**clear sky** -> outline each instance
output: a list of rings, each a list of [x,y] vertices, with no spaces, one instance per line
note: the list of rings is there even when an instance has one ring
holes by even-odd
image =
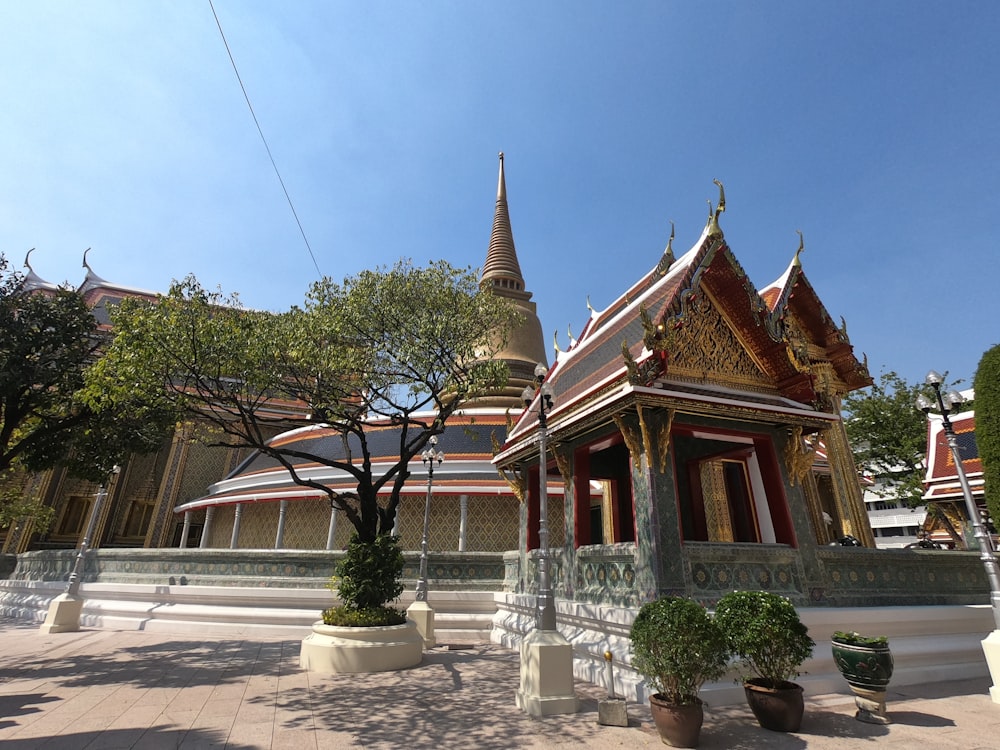
[[[759,289],[784,272],[804,232],[803,269],[836,322],[843,316],[859,359],[866,352],[873,375],[890,368],[915,382],[931,367],[969,381],[984,350],[1000,342],[1000,288],[997,262],[1000,209],[1000,74],[997,60],[1000,2],[553,2],[289,2],[215,0],[215,7],[252,102],[322,273],[336,278],[405,257],[479,267],[485,257],[494,208],[498,151],[504,150],[510,213],[519,259],[549,342],[557,329],[563,349],[587,319],[586,299],[603,308],[658,260],[674,220],[678,255],[697,241],[721,179],[729,203],[721,221],[728,243]],[[37,274],[51,281],[81,283],[84,248],[96,273],[115,283],[158,291],[189,273],[258,307],[279,310],[300,302],[317,273],[245,103],[207,0],[54,2],[0,3],[0,250],[19,267],[28,248]]]

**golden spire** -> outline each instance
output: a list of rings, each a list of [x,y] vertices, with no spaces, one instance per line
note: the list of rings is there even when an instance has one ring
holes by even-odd
[[[527,291],[515,250],[508,210],[504,165],[504,154],[500,151],[495,214],[486,258],[480,280],[480,288],[490,289],[495,295],[510,299],[523,321],[510,332],[492,359],[504,361],[508,366],[510,375],[506,387],[498,391],[485,394],[474,401],[478,405],[518,409],[523,409],[521,394],[526,386],[534,384],[534,371],[539,363],[547,364],[548,358],[541,326],[531,292]]]
[[[800,256],[804,249],[804,239],[803,234],[800,230],[796,230],[800,238],[799,246],[795,253],[792,266],[801,268],[801,263]]]
[[[499,170],[495,214],[488,251],[480,281],[481,285],[489,283],[497,291],[512,291],[524,297],[525,284],[517,257],[510,222],[505,184],[504,161],[504,153],[499,152]]]

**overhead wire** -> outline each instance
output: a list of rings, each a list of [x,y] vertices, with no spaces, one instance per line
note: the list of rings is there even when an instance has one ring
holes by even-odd
[[[261,127],[234,58],[212,1],[208,0],[220,34],[251,115],[274,171],[280,184],[311,259],[319,277],[323,276],[291,198]]]

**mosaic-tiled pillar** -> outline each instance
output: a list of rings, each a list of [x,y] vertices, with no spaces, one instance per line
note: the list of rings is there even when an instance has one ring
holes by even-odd
[[[161,480],[152,517],[147,530],[144,546],[150,548],[168,546],[173,530],[173,510],[177,502],[177,498],[189,449],[192,427],[190,423],[184,423],[175,429],[171,442],[163,476]]]
[[[875,547],[874,537],[867,514],[864,507],[863,495],[858,478],[858,473],[843,422],[839,420],[823,433],[827,450],[834,492],[841,514],[845,532],[855,537],[866,547]]]

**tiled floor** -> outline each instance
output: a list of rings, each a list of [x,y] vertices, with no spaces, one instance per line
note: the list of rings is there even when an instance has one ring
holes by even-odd
[[[299,641],[216,637],[94,630],[42,635],[35,624],[0,619],[0,746],[5,750],[51,749],[86,750],[185,748],[275,749],[402,748],[409,750],[445,750],[449,748],[663,748],[644,706],[629,705],[630,727],[604,727],[596,724],[597,702],[605,693],[595,686],[579,682],[580,713],[535,720],[526,716],[513,704],[519,669],[517,653],[492,645],[430,650],[419,667],[394,673],[336,676],[302,672],[298,667]],[[906,748],[1000,748],[1000,706],[990,702],[985,679],[911,687],[889,693],[891,724],[888,728],[855,722],[852,698],[841,695],[810,698],[801,733],[772,734],[758,727],[744,706],[707,709],[700,747],[708,750],[765,748],[856,748],[874,742],[902,750]]]

